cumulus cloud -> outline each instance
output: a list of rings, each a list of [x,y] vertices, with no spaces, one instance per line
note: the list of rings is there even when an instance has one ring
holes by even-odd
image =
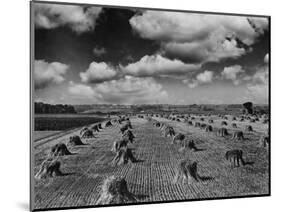
[[[112,67],[106,63],[104,62],[96,63],[98,62],[92,62],[89,66],[89,67],[85,72],[81,72],[80,75],[82,82],[87,83],[100,83],[106,81],[111,80],[117,75],[117,71]]]
[[[35,12],[35,26],[39,28],[51,29],[56,28],[60,26],[67,26],[71,28],[74,32],[80,33],[95,29],[96,21],[102,9],[101,7],[85,7],[74,5],[47,4],[36,3],[34,8]]]
[[[225,67],[221,73],[223,79],[233,80],[232,81],[234,85],[236,85],[240,84],[241,80],[241,79],[238,78],[239,74],[244,73],[245,73],[245,70],[239,65],[232,65],[234,66]]]
[[[198,86],[199,85],[211,83],[213,81],[213,77],[214,73],[211,71],[206,70],[206,71],[203,72],[198,74],[195,78],[196,79],[187,79],[183,80],[183,83],[187,84],[189,87],[190,88],[194,88]]]
[[[268,19],[266,18],[252,17],[247,19],[249,23],[254,29],[257,33],[263,33],[264,30],[268,28]]]
[[[204,83],[208,83],[212,82],[213,76],[213,72],[211,71],[206,71],[208,70],[204,71],[203,73],[198,74],[196,78],[199,82]]]
[[[125,67],[121,67],[124,73],[130,75],[142,77],[147,76],[155,76],[157,75],[164,76],[168,75],[187,74],[191,71],[199,70],[200,66],[201,65],[187,64],[182,62],[182,61],[174,59],[174,60],[169,59],[157,54],[158,55],[153,55],[149,56],[147,55],[143,57],[138,61],[134,63],[129,64]]]
[[[150,56],[146,55],[142,57],[139,61],[132,63],[127,64],[126,66],[120,65],[114,67],[104,62],[92,62],[89,67],[85,72],[81,72],[80,76],[83,83],[100,83],[111,80],[115,79],[124,78],[124,76],[147,77],[163,76],[168,77],[179,77],[187,75],[191,73],[200,69],[201,65],[197,64],[188,64],[176,59],[169,59],[162,56],[158,54]]]
[[[106,102],[118,102],[120,103],[125,102],[129,104],[142,103],[155,103],[164,101],[168,96],[167,92],[163,90],[162,86],[158,83],[152,78],[139,78],[130,76],[126,76],[126,77],[118,80],[114,80],[100,84],[96,87],[96,91],[101,94],[102,94],[103,98]]]
[[[99,57],[107,53],[106,49],[102,47],[101,48],[97,47],[96,46],[93,50],[94,55],[98,56]]]
[[[259,67],[255,74],[253,75],[252,80],[251,82],[247,84],[247,89],[249,97],[253,99],[253,101],[260,103],[268,103],[269,84],[269,73],[268,66],[261,66],[263,67]]]
[[[143,38],[162,41],[163,53],[171,57],[178,58],[185,61],[192,60],[200,62],[217,61],[226,58],[236,58],[246,53],[247,49],[245,46],[254,44],[256,40],[268,27],[268,20],[265,18],[253,18],[237,16],[226,16],[199,14],[176,12],[152,11],[144,11],[143,13],[137,14],[130,19],[130,23],[133,29]],[[244,44],[244,48],[237,42],[239,41]]]
[[[234,38],[229,40],[225,39],[220,42],[216,41],[217,37],[214,35],[211,39],[211,36],[208,40],[199,42],[183,43],[172,42],[164,43],[163,46],[164,50],[164,54],[168,56],[168,57],[179,58],[182,60],[184,60],[201,63],[202,62],[217,62],[222,59],[229,58],[237,58],[245,54],[246,50],[242,47],[238,47],[237,42]]]
[[[252,79],[253,83],[258,84],[267,84],[268,82],[268,76],[269,74],[268,67],[266,66],[259,68],[255,74],[253,75]]]
[[[97,99],[101,102],[108,103],[132,104],[145,103],[161,103],[166,101],[168,96],[167,92],[163,89],[161,84],[157,83],[154,79],[149,77],[145,78],[139,78],[130,76],[126,76],[121,79],[104,82],[100,84],[96,84],[95,86],[91,86],[83,84],[79,84],[71,83],[69,88],[69,92],[73,95],[80,96],[80,94],[87,98],[91,100]]]
[[[47,87],[52,84],[58,84],[64,81],[64,76],[67,71],[69,67],[68,65],[58,62],[53,62],[49,63],[43,60],[35,60],[34,67],[34,79],[35,89],[42,89]]]
[[[243,42],[248,45],[253,44],[258,35],[255,29],[259,29],[261,34],[267,27],[269,21],[265,18],[253,18],[238,16],[228,16],[200,14],[177,12],[153,11],[145,11],[144,13],[135,15],[130,19],[130,23],[134,30],[136,30],[142,37],[157,40],[182,42],[188,42],[201,41],[209,38],[214,32],[222,38],[233,36],[237,37]]]
[[[80,97],[87,98],[91,99],[99,97],[101,98],[101,96],[95,92],[95,91],[91,86],[83,84],[78,84],[71,81],[70,80],[70,85],[68,89],[70,93],[76,96]]]
[[[182,82],[185,84],[187,84],[189,88],[194,88],[198,86],[199,84],[197,80],[193,79],[184,79]]]
[[[257,84],[255,85],[251,84],[247,86],[249,96],[255,101],[253,102],[262,103],[268,103],[268,94],[269,90],[268,85],[262,84]]]

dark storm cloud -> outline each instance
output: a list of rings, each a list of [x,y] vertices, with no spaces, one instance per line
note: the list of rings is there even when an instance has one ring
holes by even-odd
[[[104,8],[96,20],[95,30],[91,30],[79,35],[64,25],[52,29],[38,28],[35,31],[35,59],[44,59],[50,61],[60,61],[63,63],[71,63],[77,74],[87,69],[90,63],[94,62],[108,62],[114,65],[124,64],[125,65],[133,60],[138,60],[145,55],[150,55],[159,50],[161,44],[157,41],[153,41],[141,38],[133,32],[128,20],[135,14],[135,11],[123,9],[118,9]],[[95,48],[97,48],[102,55],[96,53]],[[107,50],[105,54],[103,54],[103,49]]]

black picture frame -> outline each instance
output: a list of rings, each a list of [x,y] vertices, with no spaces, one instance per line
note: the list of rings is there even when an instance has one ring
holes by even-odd
[[[269,143],[268,153],[269,169],[268,194],[263,194],[240,196],[222,197],[208,198],[188,199],[182,200],[160,201],[149,202],[131,203],[127,203],[123,205],[118,204],[104,205],[91,205],[72,207],[41,208],[34,208],[34,174],[35,174],[33,169],[34,165],[33,144],[33,138],[34,122],[33,118],[34,110],[34,90],[33,73],[34,67],[33,62],[35,58],[34,55],[34,48],[35,44],[34,35],[35,28],[34,25],[33,8],[33,4],[37,3],[44,4],[72,5],[85,6],[93,6],[111,8],[134,9],[138,9],[159,11],[182,12],[187,13],[210,14],[218,15],[237,16],[243,16],[254,17],[267,18],[268,22],[269,40],[268,39],[269,52],[271,55],[271,15],[244,14],[238,13],[211,12],[201,11],[172,9],[138,7],[134,7],[121,5],[104,5],[100,4],[78,3],[61,2],[49,1],[40,1],[34,0],[29,2],[30,6],[30,105],[29,109],[30,117],[30,158],[30,208],[31,211],[47,211],[58,210],[79,209],[83,209],[92,208],[124,206],[137,205],[143,205],[165,203],[174,203],[195,201],[216,200],[234,199],[241,198],[264,197],[271,196],[271,143]],[[269,135],[269,139],[271,139],[271,57],[269,57],[269,63],[268,61],[269,71],[268,105],[269,109],[269,121],[268,125]]]

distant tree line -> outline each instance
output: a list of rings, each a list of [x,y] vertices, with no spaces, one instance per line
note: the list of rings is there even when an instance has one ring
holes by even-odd
[[[55,131],[66,130],[91,124],[105,120],[103,119],[105,118],[97,117],[79,117],[79,115],[76,116],[78,117],[67,117],[69,116],[63,117],[35,117],[35,131]]]
[[[54,105],[44,103],[40,102],[35,102],[35,114],[71,114],[78,113],[75,110],[73,106],[69,105],[58,104]]]

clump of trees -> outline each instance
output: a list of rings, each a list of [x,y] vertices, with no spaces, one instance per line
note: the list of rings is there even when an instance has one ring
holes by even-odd
[[[53,105],[40,102],[35,102],[35,114],[72,114],[77,113],[74,107],[70,105],[66,105],[60,104]]]
[[[251,102],[246,102],[242,104],[244,108],[244,111],[242,112],[249,114],[253,114],[254,110],[253,107],[253,103]]]

